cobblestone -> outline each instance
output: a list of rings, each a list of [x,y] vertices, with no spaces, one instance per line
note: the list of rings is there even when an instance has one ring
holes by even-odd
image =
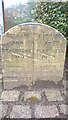
[[[59,116],[59,113],[57,107],[55,105],[49,106],[42,106],[38,105],[40,106],[36,105],[35,108],[35,117],[38,118],[56,118],[54,117]]]
[[[27,91],[26,93],[25,91],[24,97],[24,101],[30,100],[35,101],[41,101],[41,92],[39,91]]]
[[[13,109],[10,115],[10,118],[31,118],[31,111],[30,106],[25,106],[19,105],[15,105],[14,107],[13,105]]]
[[[50,101],[63,101],[63,99],[59,90],[55,89],[57,90],[53,89],[49,89],[51,90],[45,90],[45,94],[49,102]]]
[[[66,115],[68,115],[68,106],[66,104],[62,104],[58,106],[60,106],[60,112]]]
[[[8,105],[3,105],[1,101],[0,103],[0,118],[4,118],[2,117],[6,116]]]
[[[10,101],[8,102],[13,101],[18,101],[20,93],[21,92],[17,91],[11,90],[13,91],[3,91],[1,95],[1,100],[4,101]]]

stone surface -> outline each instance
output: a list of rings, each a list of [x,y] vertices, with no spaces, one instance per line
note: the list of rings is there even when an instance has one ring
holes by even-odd
[[[2,102],[0,100],[0,118],[2,118]]]
[[[3,91],[1,95],[1,100],[4,101],[9,101],[7,102],[14,101],[18,101],[20,93],[19,91],[15,91],[11,90],[13,91]]]
[[[0,91],[2,91],[2,80],[0,80]]]
[[[62,83],[65,89],[66,88],[67,90],[68,86],[68,81],[64,80],[63,79]]]
[[[10,81],[10,77],[8,80],[4,80],[4,88],[7,89],[11,90],[16,88],[17,87],[21,86],[23,83],[22,84],[23,79],[21,80],[13,80],[11,79]],[[23,82],[26,84],[27,84],[28,87],[29,85],[28,81],[27,83]]]
[[[0,118],[4,118],[2,117],[6,116],[8,106],[7,105],[3,105],[1,101],[0,104]]]
[[[60,107],[60,112],[66,115],[68,115],[68,105],[64,104],[59,105]]]
[[[3,69],[3,73],[4,87],[6,90],[7,86],[7,84],[8,82],[12,88],[14,88],[13,87],[15,80],[17,83],[16,85],[25,85],[29,86],[36,81],[42,80],[47,81],[55,81],[56,83],[62,79],[63,75],[64,63],[65,59],[66,45],[66,41],[64,37],[56,30],[49,26],[43,24],[35,23],[29,23],[25,24],[22,24],[12,28],[2,36],[2,55]],[[11,83],[13,84],[12,87],[11,84]],[[19,81],[20,79],[21,83]],[[9,81],[13,81],[11,82]]]
[[[36,105],[35,108],[35,117],[38,118],[56,118],[54,117],[59,116],[59,113],[57,107],[55,105],[49,106],[40,106]]]
[[[67,96],[67,90],[65,88],[65,91],[64,89],[62,93],[66,96]]]
[[[45,90],[45,94],[49,102],[50,101],[63,101],[63,99],[59,90],[55,89],[51,89],[49,90]]]
[[[39,91],[28,91],[24,93],[24,101],[31,100],[33,102],[37,102],[41,101],[41,92]]]
[[[31,118],[31,111],[30,106],[28,106],[16,105],[15,107],[14,105],[11,113],[10,115],[10,118]]]
[[[2,74],[0,74],[0,81],[2,78]]]

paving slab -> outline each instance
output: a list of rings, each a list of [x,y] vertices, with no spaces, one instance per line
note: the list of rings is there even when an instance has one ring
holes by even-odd
[[[42,106],[38,105],[40,106],[36,105],[35,108],[35,117],[38,118],[56,118],[54,117],[59,116],[59,113],[57,107],[55,105],[49,106]]]
[[[14,90],[10,91],[3,91],[1,95],[1,100],[4,101],[10,101],[8,102],[13,101],[18,101],[20,93],[20,91],[17,91]]]
[[[24,94],[24,101],[30,100],[34,102],[35,101],[41,101],[42,97],[41,99],[41,91],[26,91]]]
[[[15,105],[14,107],[13,105],[12,113],[11,111],[10,118],[31,118],[31,111],[30,106],[25,106],[19,105]]]
[[[68,105],[64,104],[59,105],[60,107],[60,112],[66,115],[68,115]]]
[[[49,102],[50,101],[63,101],[63,97],[61,95],[60,91],[57,89],[48,89],[50,90],[45,90],[45,94]]]

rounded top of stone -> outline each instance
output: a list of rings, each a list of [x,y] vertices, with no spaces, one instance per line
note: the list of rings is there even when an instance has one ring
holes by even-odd
[[[47,28],[50,30],[50,29],[54,32],[55,32],[61,36],[62,36],[62,38],[66,40],[66,37],[65,39],[64,35],[54,28],[46,24],[40,23],[35,23],[37,22],[33,23],[35,22],[31,22],[27,23],[22,23],[15,26],[11,28],[6,32],[2,35],[2,37],[8,33],[14,33],[14,31],[13,30],[17,28],[18,28],[19,31],[20,29],[20,27],[28,26],[32,26],[34,28],[36,26],[38,26],[39,28],[39,26]],[[48,34],[49,34],[49,33],[48,32]]]

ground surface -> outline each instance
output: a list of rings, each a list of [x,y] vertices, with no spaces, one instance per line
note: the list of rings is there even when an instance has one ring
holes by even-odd
[[[37,82],[30,88],[29,88],[26,86],[22,86],[15,88],[12,90],[2,90],[2,82],[1,84],[2,78],[2,74],[1,61],[0,64],[0,118],[67,118],[68,116],[68,112],[67,108],[68,104],[67,94],[68,88],[68,59],[66,58],[65,64],[64,77],[61,81],[60,83],[56,84],[54,82],[50,82],[46,81],[48,82],[41,81]]]

